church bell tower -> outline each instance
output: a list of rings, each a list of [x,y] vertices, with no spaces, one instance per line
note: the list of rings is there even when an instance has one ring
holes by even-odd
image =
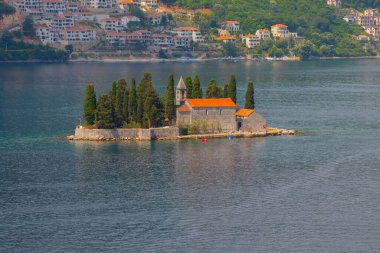
[[[187,92],[186,86],[183,80],[182,75],[177,85],[176,90],[176,105],[179,106],[183,104],[184,104],[185,100],[186,100]]]

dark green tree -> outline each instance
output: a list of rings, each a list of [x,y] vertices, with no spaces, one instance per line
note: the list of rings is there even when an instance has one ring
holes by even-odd
[[[253,81],[249,81],[248,84],[245,97],[245,104],[244,108],[247,109],[255,109],[254,91]]]
[[[130,88],[129,93],[128,103],[129,121],[132,122],[136,122],[137,106],[137,99],[136,88],[135,79],[132,79]]]
[[[129,91],[127,87],[126,88],[123,95],[123,101],[122,105],[123,111],[123,118],[124,122],[128,122],[129,117],[129,113],[128,109],[129,105],[128,100],[129,102]]]
[[[152,77],[150,73],[144,73],[144,74],[137,88],[137,108],[136,119],[137,123],[143,126],[144,126],[148,125],[143,121],[146,120],[146,116],[144,120],[144,104],[146,97],[146,95],[151,86],[153,86],[152,81]]]
[[[186,90],[187,98],[192,98],[192,92],[193,88],[192,79],[189,75],[187,78],[186,76],[185,82],[184,80],[186,86]]]
[[[35,30],[33,25],[34,25],[33,19],[29,16],[27,16],[24,21],[22,25],[24,35],[30,37],[34,37],[35,35]]]
[[[211,79],[206,89],[206,98],[219,98],[223,97],[223,90],[219,87],[217,85],[215,80],[213,79]]]
[[[97,109],[97,118],[95,122],[97,128],[104,129],[111,129],[115,127],[114,118],[114,112],[112,103],[112,99],[110,95],[103,95],[99,97]]]
[[[224,87],[223,92],[223,96],[224,98],[228,98],[229,97],[228,94],[228,85],[227,83]]]
[[[124,98],[126,91],[126,83],[125,79],[119,79],[117,83],[115,94],[115,123],[116,127],[121,127],[126,117],[125,118],[124,114],[126,110],[124,108]],[[114,84],[113,87],[111,88],[114,88]]]
[[[175,101],[174,82],[174,78],[173,74],[170,74],[168,78],[166,90],[165,94],[164,107],[164,113],[165,119],[168,119],[171,123],[175,116]]]
[[[198,75],[195,75],[194,79],[193,80],[192,94],[192,98],[202,98],[203,96],[203,94],[199,79]]]
[[[87,86],[85,95],[84,100],[84,114],[83,116],[85,120],[85,124],[88,125],[93,125],[95,120],[95,116],[97,107],[96,102],[96,95],[95,90],[93,85],[89,84]]]
[[[231,98],[234,102],[235,104],[236,102],[236,79],[235,75],[231,75],[228,86],[227,97]]]

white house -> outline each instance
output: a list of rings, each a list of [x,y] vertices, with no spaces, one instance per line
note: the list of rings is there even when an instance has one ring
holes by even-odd
[[[100,19],[100,24],[103,29],[107,31],[116,31],[118,32],[123,30],[122,23],[118,18],[105,18],[101,20]]]
[[[192,41],[197,42],[202,42],[204,41],[203,37],[200,32],[198,28],[194,27],[179,27],[174,29],[174,33],[179,37],[187,37],[191,39]]]
[[[66,11],[66,6],[64,1],[62,0],[41,0],[41,8],[44,12],[49,13],[57,13]]]
[[[184,47],[186,48],[191,46],[192,39],[191,37],[181,36],[174,36],[173,38],[174,46],[177,47]]]
[[[161,25],[162,22],[165,17],[166,19],[166,14],[160,13],[155,13],[148,15],[147,19],[148,18],[151,25]]]
[[[68,12],[78,12],[79,10],[79,2],[65,2],[66,10]]]
[[[173,37],[171,35],[163,34],[153,34],[152,37],[152,41],[154,46],[161,47],[170,47],[174,45]]]
[[[141,0],[140,3],[142,7],[148,7],[146,8],[156,9],[158,7],[158,3],[157,0]]]
[[[121,22],[122,26],[126,27],[126,28],[128,27],[128,23],[133,22],[141,22],[140,18],[139,18],[135,16],[124,16],[121,18]]]
[[[70,41],[71,42],[87,42],[95,40],[96,36],[96,31],[93,27],[79,26],[81,27],[76,27],[68,28],[61,30],[61,34],[64,40]]]
[[[240,30],[240,23],[238,21],[234,20],[227,20],[224,24],[224,28],[230,32],[232,33],[236,32]]]
[[[67,28],[74,27],[74,15],[70,13],[62,13],[62,14],[53,18],[52,22],[52,26],[56,29],[62,29]]]
[[[56,41],[56,39],[55,32],[49,27],[45,25],[35,25],[34,27],[37,38],[45,45],[48,43],[52,43],[52,42]]]
[[[271,35],[269,30],[267,29],[261,29],[257,30],[255,34],[256,34],[256,35],[260,40],[264,40],[268,38],[270,38]]]
[[[249,34],[243,37],[243,43],[244,43],[246,47],[250,49],[260,45],[260,37],[255,34]]]

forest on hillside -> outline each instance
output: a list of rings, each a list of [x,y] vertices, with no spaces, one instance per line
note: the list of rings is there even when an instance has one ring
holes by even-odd
[[[342,6],[345,8],[354,8],[358,10],[362,10],[368,8],[380,8],[380,1],[378,0],[343,0],[342,2]]]

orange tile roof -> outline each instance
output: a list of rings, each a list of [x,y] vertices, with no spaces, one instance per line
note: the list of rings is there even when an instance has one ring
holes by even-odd
[[[239,22],[235,20],[228,20],[227,19],[226,24],[238,24]]]
[[[286,28],[289,26],[282,24],[276,24],[271,27],[277,27]]]
[[[235,115],[239,117],[248,117],[255,111],[251,109],[239,109],[237,110]]]
[[[132,0],[118,0],[118,4],[134,4],[134,1]]]
[[[258,36],[254,34],[248,34],[244,37],[249,38],[257,38]]]
[[[259,29],[258,31],[261,33],[269,33],[269,30],[265,29]]]
[[[178,106],[178,110],[177,108],[178,112],[190,112],[190,108],[186,105],[185,104],[179,107]]]
[[[233,40],[237,39],[233,36],[229,36],[224,35],[220,36],[217,38],[215,39],[219,41],[224,40]]]
[[[201,107],[236,107],[236,105],[232,100],[231,98],[206,98],[204,99],[187,99],[186,102],[192,107],[196,107],[194,108]]]
[[[198,28],[194,27],[180,27],[173,29],[177,31],[179,30],[183,31],[181,30],[191,31],[195,31],[200,30]]]

